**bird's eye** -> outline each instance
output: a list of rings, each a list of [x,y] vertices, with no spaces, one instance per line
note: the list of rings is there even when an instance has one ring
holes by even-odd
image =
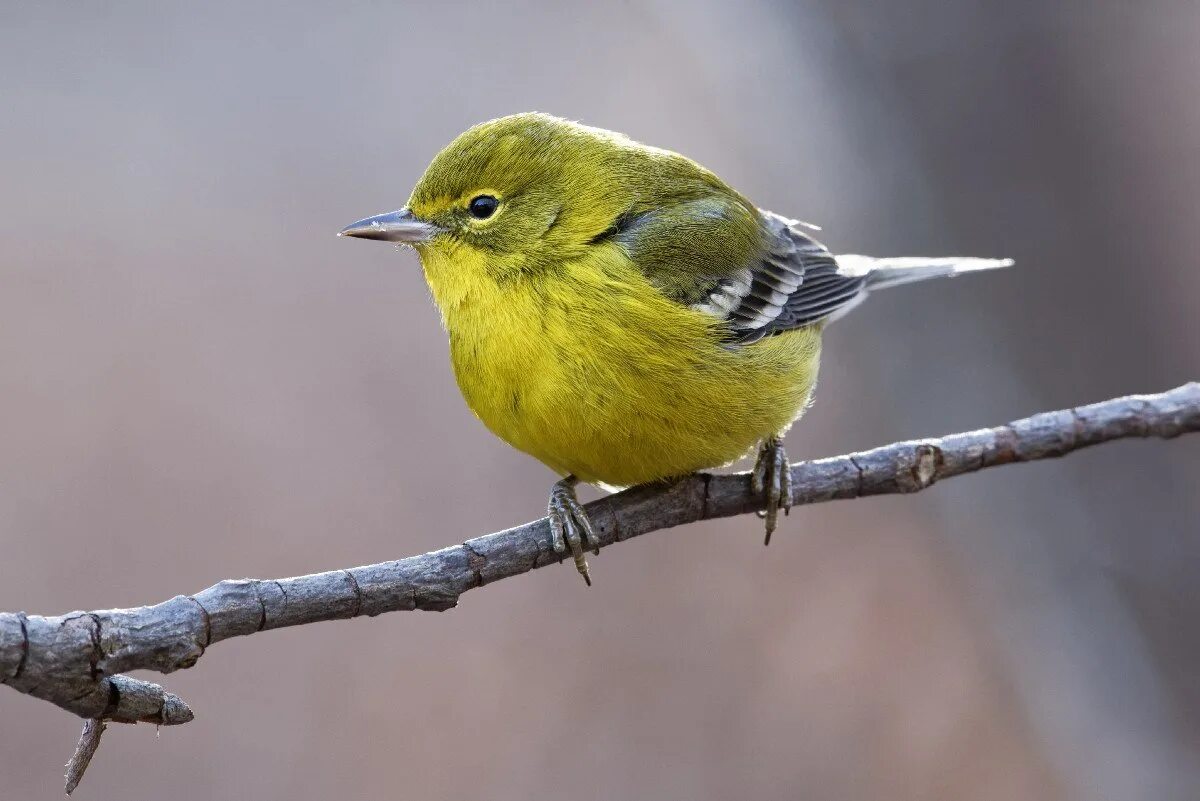
[[[468,205],[468,209],[471,215],[477,219],[483,220],[492,216],[495,212],[498,206],[499,201],[495,197],[488,195],[480,195],[473,198]]]

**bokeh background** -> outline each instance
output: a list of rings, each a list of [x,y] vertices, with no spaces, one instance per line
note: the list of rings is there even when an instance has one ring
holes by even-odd
[[[332,236],[346,222],[401,205],[433,153],[467,125],[516,110],[547,110],[690,154],[768,208],[820,223],[835,251],[1014,256],[1019,270],[887,292],[831,330],[816,405],[787,441],[795,459],[1003,422],[1029,413],[1176,385],[1200,375],[1200,5],[1186,2],[912,2],[324,3],[3,3],[0,19],[0,609],[48,613],[155,602],[229,577],[290,575],[411,555],[537,517],[553,476],[489,435],[460,401],[415,255]],[[613,548],[592,560],[597,585],[588,592],[568,565],[469,593],[457,610],[323,624],[226,642],[164,683],[194,705],[197,721],[181,728],[115,727],[77,795],[85,799],[1067,799],[1182,799],[1200,796],[1200,441],[1121,442],[1061,460],[986,472],[920,494],[798,509],[766,550],[753,517],[670,530]],[[79,722],[46,703],[0,689],[0,798],[55,799]]]

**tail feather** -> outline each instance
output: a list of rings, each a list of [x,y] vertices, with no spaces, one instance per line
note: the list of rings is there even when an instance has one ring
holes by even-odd
[[[865,277],[865,290],[886,288],[933,278],[950,277],[969,272],[1009,267],[1014,263],[1012,259],[995,259],[968,257],[949,257],[941,258],[919,257],[876,258],[852,254],[836,256],[840,274]]]

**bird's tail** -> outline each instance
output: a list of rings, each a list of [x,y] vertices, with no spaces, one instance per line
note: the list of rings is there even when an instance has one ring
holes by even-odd
[[[918,257],[878,258],[851,254],[836,256],[840,273],[865,277],[864,290],[881,289],[933,278],[950,277],[969,272],[1007,267],[1013,265],[1013,259],[995,259],[968,257],[950,257],[940,258]]]

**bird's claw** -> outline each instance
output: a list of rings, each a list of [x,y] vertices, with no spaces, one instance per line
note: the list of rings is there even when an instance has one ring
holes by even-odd
[[[751,475],[751,488],[755,495],[761,496],[765,494],[766,508],[757,514],[765,520],[765,534],[764,545],[769,545],[773,533],[777,525],[778,512],[782,509],[786,516],[792,504],[792,482],[790,466],[786,452],[779,437],[770,437],[761,444],[756,462]]]
[[[565,555],[569,549],[576,567],[588,586],[592,586],[585,550],[590,547],[595,554],[599,555],[599,542],[586,513],[576,496],[575,487],[577,480],[572,475],[553,484],[548,504],[548,515],[551,533],[552,547],[557,554]]]

